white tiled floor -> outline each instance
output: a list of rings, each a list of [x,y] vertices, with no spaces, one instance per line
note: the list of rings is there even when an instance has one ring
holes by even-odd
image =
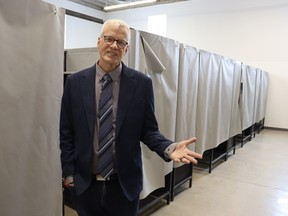
[[[237,147],[235,155],[230,156],[226,162],[223,162],[213,169],[211,175],[207,171],[203,171],[194,169],[192,188],[188,188],[176,195],[173,202],[169,205],[163,204],[159,205],[153,212],[145,213],[145,216],[149,215],[154,216],[194,216],[192,215],[210,216],[288,216],[288,132],[269,130],[265,129],[253,139],[245,144],[243,148]],[[76,216],[77,214],[72,209],[65,208],[65,216]]]

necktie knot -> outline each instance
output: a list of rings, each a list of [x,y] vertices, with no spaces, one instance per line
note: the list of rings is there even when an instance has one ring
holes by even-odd
[[[105,85],[112,81],[112,78],[111,77],[108,73],[104,75],[102,79],[104,80],[103,85]]]
[[[111,76],[109,74],[105,74],[102,79],[102,91],[112,80]]]

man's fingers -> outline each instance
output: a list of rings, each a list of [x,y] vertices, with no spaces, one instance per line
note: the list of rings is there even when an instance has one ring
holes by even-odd
[[[197,141],[197,139],[198,138],[194,137],[192,138],[191,138],[187,140],[184,141],[185,146],[187,146]]]
[[[189,164],[190,163],[197,164],[198,162],[195,158],[191,157],[186,157],[188,158],[185,157],[181,158],[180,162],[181,161],[182,163]]]
[[[202,155],[199,154],[195,152],[192,151],[188,154],[192,157],[198,159],[202,159]]]

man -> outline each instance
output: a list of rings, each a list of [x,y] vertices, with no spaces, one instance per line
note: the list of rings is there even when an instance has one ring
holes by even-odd
[[[175,143],[165,138],[159,131],[157,121],[154,114],[154,103],[152,81],[145,74],[127,67],[121,60],[127,52],[130,35],[130,30],[127,24],[119,20],[109,20],[104,23],[97,43],[99,50],[100,57],[97,63],[91,67],[69,76],[66,81],[62,100],[60,124],[60,140],[61,156],[64,184],[71,189],[79,216],[93,216],[118,215],[133,216],[137,215],[140,193],[142,189],[143,182],[141,150],[140,140],[166,161],[174,160],[176,162],[191,163],[197,163],[197,159],[202,156],[190,150],[186,147],[197,140],[195,138]]]

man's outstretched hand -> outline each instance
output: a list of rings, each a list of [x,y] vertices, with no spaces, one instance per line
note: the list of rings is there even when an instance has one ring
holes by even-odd
[[[198,163],[197,159],[202,159],[202,155],[188,149],[187,146],[195,142],[196,142],[197,139],[194,137],[193,138],[179,142],[175,148],[175,149],[171,155],[170,156],[173,161],[177,162],[181,162],[187,164],[191,163],[196,164]]]

